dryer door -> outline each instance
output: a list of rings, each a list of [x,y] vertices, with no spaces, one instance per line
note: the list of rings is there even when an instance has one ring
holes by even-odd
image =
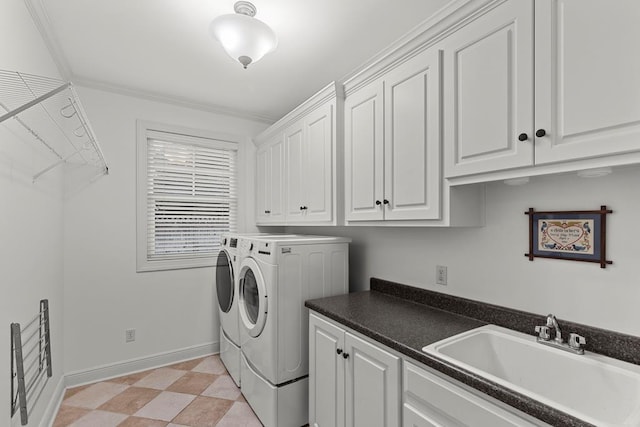
[[[257,263],[253,258],[248,257],[244,259],[241,266],[239,276],[239,309],[242,326],[246,329],[250,336],[255,337],[259,336],[264,328],[267,319],[268,299],[267,291],[263,276]]]
[[[232,306],[234,295],[234,274],[231,256],[225,249],[221,249],[217,257],[216,268],[216,289],[218,302],[221,312],[228,313]]]

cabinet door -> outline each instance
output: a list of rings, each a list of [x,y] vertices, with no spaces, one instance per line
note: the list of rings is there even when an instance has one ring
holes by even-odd
[[[533,0],[508,0],[461,28],[443,41],[444,57],[445,147],[445,177],[452,177],[532,165],[533,161],[533,56]],[[527,140],[519,141],[518,134],[526,134]]]
[[[269,168],[270,168],[270,151],[268,146],[262,146],[257,150],[256,157],[257,162],[256,167],[256,219],[257,223],[268,223],[270,219],[270,210],[271,188]]]
[[[344,427],[344,360],[340,353],[344,350],[344,330],[310,313],[309,327],[309,425],[313,427]]]
[[[378,347],[371,344],[347,332],[345,336],[346,368],[345,390],[346,400],[346,427],[390,427],[400,425],[400,359]]]
[[[640,150],[640,56],[638,49],[640,38],[640,2],[636,0],[596,1],[572,0],[536,0],[536,68],[536,108],[535,115],[536,129],[545,129],[546,135],[536,140],[536,163],[540,164]]]
[[[385,181],[384,202],[385,220],[414,219],[440,219],[440,196],[441,180],[440,163],[441,129],[440,123],[441,99],[440,93],[441,67],[440,51],[433,48],[419,54],[393,70],[386,75],[384,97],[385,136],[384,145],[385,150],[384,165]]]
[[[303,199],[305,207],[303,217],[305,222],[330,222],[333,217],[333,177],[335,172],[332,167],[333,147],[333,119],[334,107],[331,103],[319,109],[312,112],[304,119],[304,157],[305,161],[303,170],[305,187]]]
[[[277,140],[270,144],[269,151],[269,162],[268,166],[269,174],[269,213],[271,222],[283,223],[285,218],[284,209],[284,143],[281,135]]]
[[[260,147],[257,151],[256,188],[256,219],[259,224],[284,223],[284,218],[283,180],[284,146],[282,137],[280,134],[277,138]]]
[[[384,198],[383,125],[383,84],[380,80],[369,85],[348,96],[345,101],[345,217],[346,221],[371,220],[382,220],[384,213],[382,202]]]
[[[305,160],[303,130],[303,123],[301,122],[293,125],[285,131],[286,172],[286,207],[285,216],[287,221],[300,221],[304,211],[305,202],[303,194],[305,173],[304,168]]]

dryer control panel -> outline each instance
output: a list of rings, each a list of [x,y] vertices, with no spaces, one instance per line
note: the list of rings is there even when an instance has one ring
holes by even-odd
[[[276,246],[273,242],[256,240],[246,239],[241,239],[238,245],[238,249],[240,253],[241,258],[244,258],[248,256],[265,260],[270,259],[275,257],[274,247]]]

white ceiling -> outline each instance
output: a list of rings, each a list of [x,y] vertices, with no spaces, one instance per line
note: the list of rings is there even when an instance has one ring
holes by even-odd
[[[219,44],[209,36],[208,27],[212,19],[219,15],[233,12],[234,0],[29,0],[39,19],[41,28],[67,78],[76,83],[112,89],[231,113],[272,122],[278,119],[331,81],[342,79],[446,5],[447,0],[253,0],[258,10],[256,17],[271,26],[279,38],[278,48],[247,69],[227,56]]]

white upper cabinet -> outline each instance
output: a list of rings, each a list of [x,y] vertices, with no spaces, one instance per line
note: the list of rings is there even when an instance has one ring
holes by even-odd
[[[533,127],[533,0],[510,0],[491,10],[446,38],[442,45],[444,51],[445,143],[446,176],[457,176],[515,167],[533,165],[533,139],[530,134]],[[520,132],[528,135],[524,142],[518,139]]]
[[[524,175],[532,171],[531,167],[558,164],[557,171],[575,170],[586,167],[575,161],[640,151],[640,57],[637,46],[639,40],[640,2],[633,0],[608,1],[598,0],[508,0],[483,14],[445,38],[441,44],[444,51],[445,143],[445,176],[450,178],[526,167]]]
[[[306,222],[331,222],[333,214],[333,186],[335,169],[332,162],[334,146],[334,105],[330,104],[321,107],[308,115],[304,122],[305,144],[305,154],[303,167],[305,196],[303,205],[304,209],[303,215]]]
[[[330,222],[332,218],[332,175],[333,171],[332,164],[333,140],[332,130],[333,112],[333,105],[325,105],[311,113],[302,120],[288,128],[285,132],[285,145],[287,164],[286,189],[287,206],[286,217],[288,223]]]
[[[535,0],[536,39],[535,63],[535,130],[544,129],[547,135],[536,139],[535,164],[564,161],[640,150],[640,1],[636,0]]]
[[[440,159],[441,135],[440,121],[441,101],[440,93],[441,67],[440,52],[434,48],[419,53],[398,65],[378,79],[349,95],[345,101],[345,217],[347,221],[412,220],[431,220],[441,218],[441,182]]]
[[[266,143],[257,150],[257,166],[256,175],[257,179],[256,194],[256,218],[259,223],[269,223],[273,222],[284,221],[284,210],[283,185],[284,146],[282,135],[277,135],[274,139]]]
[[[441,81],[440,50],[430,49],[417,55],[385,75],[385,118],[384,159],[385,187],[383,204],[386,220],[402,220],[407,219],[422,220],[440,219],[440,207],[441,172],[440,167],[441,131],[440,121],[441,101],[440,91]]]
[[[345,162],[346,166],[345,183],[345,217],[347,221],[362,220],[384,220],[384,212],[380,205],[384,197],[384,157],[383,134],[383,82],[379,81],[368,85],[349,96],[345,100]]]
[[[303,193],[305,187],[303,182],[305,170],[304,168],[306,156],[304,155],[305,144],[303,140],[303,123],[299,122],[286,129],[284,138],[285,142],[286,164],[285,175],[286,189],[286,216],[287,220],[301,220],[304,210],[304,204],[305,196]]]
[[[338,110],[342,105],[342,100],[338,96],[337,85],[333,82],[268,129],[256,138],[257,156],[256,215],[257,225],[337,225],[337,204],[336,183],[340,176],[336,172],[338,153],[342,148],[337,137]]]

